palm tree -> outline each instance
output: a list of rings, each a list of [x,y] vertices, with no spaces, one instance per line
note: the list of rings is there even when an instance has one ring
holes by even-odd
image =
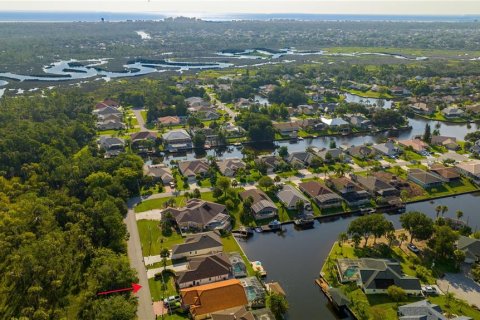
[[[408,240],[408,238],[406,234],[405,233],[401,233],[398,237],[399,242],[399,246],[400,248],[403,242]]]
[[[346,242],[348,240],[348,236],[347,233],[343,232],[338,235],[338,240],[340,247],[342,247],[344,242]]]
[[[436,219],[438,219],[439,215],[442,210],[442,207],[444,206],[439,205],[438,206],[437,205],[435,209],[436,213]]]
[[[463,211],[459,210],[456,211],[456,216],[458,220],[462,220],[460,219],[462,218],[464,214]]]
[[[444,205],[442,205],[442,211],[441,209],[442,218],[447,211],[448,213],[448,206]]]

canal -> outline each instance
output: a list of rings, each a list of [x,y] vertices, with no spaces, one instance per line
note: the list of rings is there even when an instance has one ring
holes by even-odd
[[[355,217],[339,218],[333,221],[320,223],[316,222],[314,229],[297,231],[292,224],[285,226],[286,232],[281,234],[269,233],[255,234],[249,241],[239,243],[251,261],[261,261],[268,274],[266,281],[279,281],[286,292],[290,307],[288,319],[320,319],[324,320],[337,319],[335,315],[331,310],[327,301],[314,281],[318,274],[331,248],[339,233],[346,231],[349,224]],[[480,227],[480,215],[476,207],[480,202],[480,193],[475,193],[434,200],[415,203],[407,205],[407,211],[421,211],[432,217],[436,217],[434,208],[438,205],[446,205],[449,209],[445,216],[454,218],[456,210],[463,210],[464,218],[475,231]],[[387,215],[388,219],[392,221],[396,228],[400,228],[399,215]]]

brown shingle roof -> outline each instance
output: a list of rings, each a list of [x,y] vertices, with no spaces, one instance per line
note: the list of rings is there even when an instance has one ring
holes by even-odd
[[[208,278],[212,278],[220,276],[227,275],[231,273],[231,265],[228,257],[223,253],[216,254],[204,257],[197,257],[189,259],[187,270],[177,273],[177,282],[180,286],[180,284]]]
[[[248,301],[244,289],[239,280],[234,279],[223,281],[181,290],[180,292],[184,304],[190,306],[190,311],[193,316],[198,316],[208,314],[213,312],[235,307],[248,305]]]

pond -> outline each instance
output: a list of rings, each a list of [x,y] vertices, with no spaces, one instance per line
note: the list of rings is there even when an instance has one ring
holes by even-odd
[[[384,99],[368,98],[348,93],[344,93],[345,98],[345,102],[362,104],[370,106],[375,106],[384,108],[388,109],[392,107],[393,101]]]
[[[297,231],[292,224],[285,226],[287,232],[281,233],[268,233],[256,234],[251,239],[239,243],[251,261],[260,260],[268,274],[266,281],[279,281],[286,292],[290,308],[288,319],[319,319],[326,320],[337,319],[324,296],[314,282],[331,248],[339,233],[346,231],[350,222],[356,218],[340,218],[330,222],[315,223],[315,229]],[[461,210],[465,213],[463,219],[469,223],[473,230],[477,230],[480,225],[480,215],[476,209],[480,200],[480,193],[466,195],[416,203],[407,205],[407,211],[421,211],[435,218],[435,212],[434,208],[438,205],[446,205],[449,209],[445,216],[454,218],[456,210]],[[387,215],[387,218],[393,222],[396,228],[400,228],[399,215]]]

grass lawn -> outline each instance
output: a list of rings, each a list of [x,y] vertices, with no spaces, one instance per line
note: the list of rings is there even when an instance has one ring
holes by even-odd
[[[178,294],[175,286],[174,277],[168,272],[164,274],[164,279],[167,285],[164,285],[161,279],[157,280],[153,278],[148,279],[150,291],[153,301],[158,301],[162,300],[167,297]]]
[[[443,312],[447,312],[453,314],[467,316],[473,319],[480,319],[480,311],[473,308],[463,301],[455,299],[448,304],[444,296],[436,296],[434,297],[429,297],[428,300],[433,303],[439,305],[442,309]]]
[[[171,236],[167,237],[163,236],[159,227],[159,222],[150,220],[138,220],[137,223],[138,230],[142,246],[142,250],[143,256],[159,255],[162,246],[161,241],[163,238],[163,247],[170,249],[173,245],[181,243],[185,240],[178,234],[174,232]]]
[[[137,205],[134,209],[136,213],[155,209],[159,209],[163,208],[164,203],[168,201],[168,200],[173,197],[163,197],[165,198],[160,198],[148,200],[143,201]],[[177,206],[181,206],[185,204],[186,202],[186,198],[182,195],[174,197]]]
[[[145,123],[147,120],[147,112],[146,110],[142,110],[141,112],[140,110],[140,113]]]
[[[425,157],[413,151],[408,150],[404,150],[402,156],[401,154],[400,158],[407,161],[414,160],[420,160],[425,159]]]
[[[363,91],[351,89],[343,89],[347,92],[361,97],[367,98],[384,99],[389,99],[393,98],[390,94],[377,92],[371,90]]]
[[[233,235],[227,235],[229,236],[222,237],[222,240],[224,251],[228,253],[231,252],[236,252],[240,253],[246,265],[248,274],[249,276],[253,276],[256,274],[255,273],[248,259],[243,253],[243,252],[235,239]]]
[[[415,198],[412,200],[428,199],[428,198],[444,196],[451,195],[456,195],[454,194],[469,192],[478,190],[478,187],[465,178],[461,178],[461,180],[452,182],[446,183],[439,187],[433,188],[425,188],[426,194]]]

